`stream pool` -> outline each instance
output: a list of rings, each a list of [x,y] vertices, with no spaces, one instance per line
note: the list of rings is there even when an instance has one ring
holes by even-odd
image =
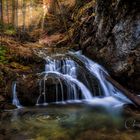
[[[125,111],[120,107],[107,107],[96,105],[92,105],[81,103],[71,104],[59,105],[51,104],[45,107],[41,106],[40,107],[22,108],[14,110],[9,110],[4,112],[0,114],[0,140],[102,140],[100,139],[107,140],[140,140],[139,126],[134,125],[138,125],[138,121],[128,113],[123,113],[127,111]]]

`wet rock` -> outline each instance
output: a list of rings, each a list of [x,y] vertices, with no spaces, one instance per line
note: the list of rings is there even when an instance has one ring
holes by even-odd
[[[37,99],[39,95],[39,86],[38,79],[36,75],[27,75],[23,77],[18,79],[17,82],[18,80],[17,85],[17,95],[21,104],[21,105],[26,106],[31,106],[36,104]]]
[[[5,101],[6,102],[0,102],[0,109],[3,110],[11,110],[16,108],[16,106],[12,105],[12,104]]]
[[[21,92],[21,96],[26,95],[28,94],[22,94],[25,93],[25,89],[27,92],[28,93],[29,93],[33,85],[33,81],[32,83],[33,77],[37,76],[36,75],[36,74],[42,72],[44,69],[45,60],[37,55],[35,53],[30,46],[31,45],[30,43],[29,47],[21,46],[18,47],[13,45],[13,48],[9,48],[9,50],[11,54],[9,54],[9,59],[7,64],[0,64],[0,95],[6,99],[4,101],[11,102],[12,102],[12,82],[15,81],[21,80],[25,84],[24,82],[26,78],[25,79],[26,75],[30,79],[25,82],[27,82],[26,84],[28,88],[26,89],[26,86],[21,86],[20,92],[19,95]],[[1,100],[3,101],[3,98],[0,97],[0,102]],[[29,96],[29,98],[32,98],[32,96]],[[36,89],[32,91],[34,92]],[[35,76],[31,76],[32,75],[33,75]],[[6,107],[1,107],[4,108]],[[14,50],[11,50],[12,49]],[[32,101],[31,102],[32,104]]]
[[[0,97],[0,102],[5,101],[5,99],[1,94]]]
[[[80,37],[79,41],[84,54],[97,61],[103,65],[108,69],[112,76],[113,76],[121,83],[125,86],[136,91],[140,91],[140,87],[138,86],[138,82],[140,78],[140,42],[140,13],[139,2],[138,0],[130,1],[124,0],[116,1],[118,0],[113,1],[111,0],[107,1],[103,0],[98,0],[96,1],[95,12],[95,18],[93,18],[89,21],[85,21],[85,22],[81,28],[80,26],[80,31],[79,35]],[[90,22],[90,30],[88,30],[88,25],[86,28],[85,24],[89,22]],[[124,81],[124,77],[125,79],[125,84]],[[75,41],[78,42],[78,40]]]

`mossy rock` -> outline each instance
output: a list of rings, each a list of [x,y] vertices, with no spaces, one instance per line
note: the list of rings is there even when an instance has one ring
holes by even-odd
[[[12,103],[8,103],[4,101],[5,102],[0,102],[0,109],[5,110],[10,110],[18,108],[16,106],[11,104]]]
[[[13,68],[23,70],[23,71],[30,70],[30,67],[29,66],[25,66],[15,62],[13,62],[9,65]]]
[[[0,46],[0,63],[7,63],[8,62],[6,57],[7,49],[5,46],[1,45]]]

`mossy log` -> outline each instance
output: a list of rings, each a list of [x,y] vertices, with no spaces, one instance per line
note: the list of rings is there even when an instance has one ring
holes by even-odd
[[[136,106],[140,107],[140,97],[134,94],[133,94],[126,89],[116,81],[109,76],[106,76],[106,79],[121,91],[122,91],[122,93],[130,99]]]

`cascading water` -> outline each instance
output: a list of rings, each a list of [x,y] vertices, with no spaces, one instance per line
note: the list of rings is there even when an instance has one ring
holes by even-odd
[[[100,65],[91,60],[85,56],[80,54],[81,53],[72,53],[72,55],[73,55],[82,62],[83,62],[85,67],[87,68],[85,69],[88,69],[90,73],[98,79],[99,83],[100,84],[103,91],[103,93],[105,97],[109,96],[113,96],[130,103],[131,102],[127,97],[123,95],[121,91],[120,91],[115,87],[108,81],[107,81],[105,77],[106,77],[107,74],[109,76],[108,72]]]
[[[63,58],[62,60],[49,59],[49,58],[46,59],[47,63],[45,66],[45,72],[43,72],[44,76],[42,80],[44,84],[43,89],[40,90],[44,92],[41,92],[38,99],[37,100],[37,105],[39,105],[39,103],[41,96],[44,96],[43,105],[46,105],[46,99],[45,97],[47,93],[46,92],[46,87],[45,82],[51,77],[52,79],[56,79],[58,83],[56,85],[56,99],[53,101],[57,101],[55,102],[58,103],[58,98],[59,94],[58,89],[58,84],[60,85],[61,97],[60,103],[71,102],[76,102],[80,101],[80,98],[87,99],[91,99],[93,98],[91,93],[87,87],[81,82],[77,79],[77,70],[76,63],[72,60],[71,59],[66,57],[66,59]],[[65,101],[64,97],[64,91],[63,82],[67,87],[67,96]],[[81,92],[81,97],[79,97],[77,90],[78,88]]]
[[[40,83],[40,94],[37,100],[37,105],[47,105],[47,103],[49,99],[47,99],[48,95],[53,93],[48,92],[47,87],[48,82],[50,78],[52,82],[55,86],[55,95],[52,97],[54,98],[52,102],[58,103],[77,102],[84,101],[92,103],[99,103],[110,102],[115,104],[122,104],[126,102],[130,102],[131,101],[124,96],[123,96],[121,92],[105,79],[105,75],[109,75],[108,74],[105,69],[96,63],[84,56],[79,53],[75,53],[69,52],[69,53],[61,55],[62,54],[57,54],[53,56],[49,57],[46,57],[46,60],[45,71],[40,74],[44,78],[41,78]],[[100,95],[94,94],[95,90],[91,90],[93,89],[92,82],[95,83],[93,82],[98,82],[98,88],[101,88],[102,92]],[[93,79],[97,80],[93,81]],[[53,87],[52,89],[54,89],[54,86]]]
[[[12,93],[13,97],[12,104],[19,108],[21,108],[21,105],[17,96],[17,93],[16,88],[17,84],[14,80],[12,87]]]

